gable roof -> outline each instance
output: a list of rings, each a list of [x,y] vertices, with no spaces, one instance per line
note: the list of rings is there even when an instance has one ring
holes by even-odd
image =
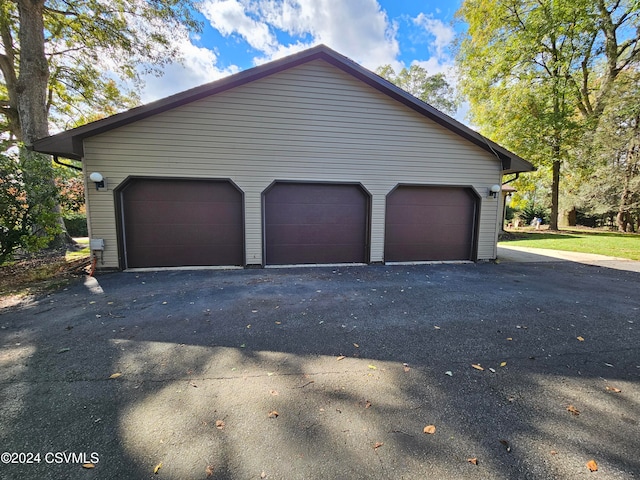
[[[320,45],[309,49],[230,76],[114,115],[58,134],[40,139],[34,142],[32,149],[36,151],[70,159],[81,160],[84,154],[83,139],[88,138],[180,106],[196,101],[302,64],[316,60],[323,60],[351,75],[464,138],[496,156],[502,163],[503,174],[536,170],[532,164],[447,115],[344,56],[323,45]]]

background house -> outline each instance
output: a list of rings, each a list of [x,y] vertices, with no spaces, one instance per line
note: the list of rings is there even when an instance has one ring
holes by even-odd
[[[86,182],[89,236],[104,240],[102,268],[359,263],[494,259],[502,215],[501,195],[491,195],[491,186],[500,185],[504,174],[534,170],[531,164],[323,45],[84,126],[37,141],[34,149],[57,156],[82,160]],[[97,190],[88,175],[100,172],[106,185]]]

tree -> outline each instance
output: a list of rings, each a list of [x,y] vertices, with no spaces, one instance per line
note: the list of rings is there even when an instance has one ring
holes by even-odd
[[[0,0],[0,70],[2,77],[0,88],[0,110],[3,120],[0,124],[5,144],[18,143],[26,147],[20,156],[43,165],[50,162],[50,157],[27,150],[35,140],[49,135],[49,120],[75,123],[84,121],[97,110],[104,114],[115,113],[115,109],[130,107],[137,99],[135,92],[119,86],[128,82],[139,87],[142,73],[151,71],[159,73],[162,65],[179,58],[175,38],[200,28],[191,13],[194,6],[192,0],[160,0],[148,1],[126,0]],[[53,205],[54,216],[62,229],[59,205]],[[46,180],[53,186],[53,173]],[[40,168],[45,173],[51,169]]]
[[[602,113],[601,121],[594,132],[589,151],[585,153],[583,169],[585,179],[578,189],[576,202],[593,214],[615,216],[618,230],[622,232],[637,230],[636,226],[640,227],[640,71],[634,70],[621,74],[612,91],[612,94],[607,106]]]
[[[469,24],[468,30],[460,39],[457,60],[461,73],[461,86],[470,103],[472,120],[483,133],[540,165],[551,165],[552,176],[550,228],[557,229],[561,165],[573,162],[572,153],[584,134],[596,127],[620,73],[640,62],[640,4],[635,0],[478,0],[465,0],[457,15]]]
[[[453,90],[446,80],[443,74],[428,75],[427,70],[420,66],[413,64],[409,69],[403,68],[397,75],[391,65],[386,65],[379,67],[376,71],[377,74],[421,100],[443,111],[452,115],[456,112],[458,106],[458,102]]]

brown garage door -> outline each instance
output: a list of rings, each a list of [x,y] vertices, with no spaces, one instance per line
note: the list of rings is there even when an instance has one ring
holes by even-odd
[[[243,229],[242,194],[234,185],[227,181],[172,180],[158,179],[132,179],[119,191],[123,227],[125,267],[212,266],[243,264]]]
[[[428,187],[418,186],[399,186],[387,196],[385,228],[385,261],[415,261],[470,260],[474,255],[474,239],[477,204],[477,198],[469,188]]]
[[[264,194],[265,216],[265,263],[273,265],[292,264],[365,263],[367,257],[368,195],[360,186],[347,184],[295,183],[276,183]]]

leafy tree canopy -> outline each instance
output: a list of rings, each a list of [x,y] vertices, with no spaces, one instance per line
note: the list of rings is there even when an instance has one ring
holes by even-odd
[[[41,43],[45,53],[47,82],[45,95],[48,120],[59,129],[69,128],[131,107],[138,103],[137,90],[141,85],[141,75],[151,72],[159,74],[163,65],[180,58],[176,40],[201,27],[192,14],[194,3],[190,0],[17,0],[0,2],[0,105],[3,118],[0,127],[13,137],[22,140],[22,122],[17,110],[21,93],[18,82],[21,76],[33,74],[22,70],[21,55],[25,50],[20,42]],[[26,31],[25,19],[27,15],[40,16],[43,31]]]
[[[426,69],[418,65],[414,64],[409,69],[404,68],[397,74],[390,65],[385,65],[378,68],[376,73],[421,100],[449,114],[455,114],[458,106],[458,101],[453,90],[442,73],[433,75],[429,75]]]
[[[640,2],[634,0],[465,0],[457,15],[468,24],[468,29],[458,40],[457,62],[461,76],[461,90],[470,103],[471,119],[481,132],[541,166],[551,165],[551,227],[557,228],[561,165],[575,165],[575,151],[597,126],[610,98],[619,74],[640,63]]]

